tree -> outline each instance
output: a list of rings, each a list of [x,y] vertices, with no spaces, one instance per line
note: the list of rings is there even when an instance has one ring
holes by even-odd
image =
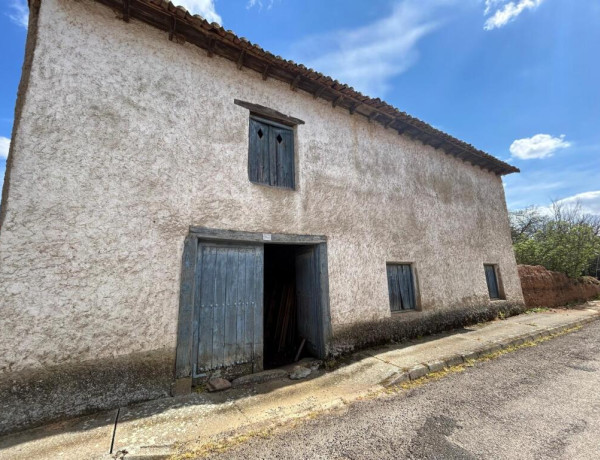
[[[548,217],[544,215],[538,207],[534,206],[530,206],[523,209],[509,212],[512,242],[514,244],[525,239],[531,238],[536,232],[542,228],[544,224],[548,221]]]
[[[578,277],[587,273],[591,265],[600,254],[600,217],[583,213],[579,202],[569,206],[559,202],[554,202],[546,216],[537,208],[532,207],[519,211],[511,213],[511,230],[517,262],[521,264],[536,265],[541,265],[550,270],[562,272],[571,277]]]

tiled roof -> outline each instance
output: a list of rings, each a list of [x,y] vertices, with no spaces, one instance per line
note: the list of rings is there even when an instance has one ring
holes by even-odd
[[[505,175],[520,170],[484,152],[465,142],[451,136],[377,98],[369,98],[349,86],[305,66],[275,55],[241,37],[215,23],[210,23],[198,15],[192,15],[184,8],[163,0],[95,0],[115,9],[126,22],[131,18],[142,21],[167,32],[169,39],[181,42],[186,41],[206,50],[209,56],[219,55],[237,63],[238,69],[249,68],[262,74],[263,79],[273,78],[290,84],[291,91],[301,90],[328,101],[335,107],[345,108],[353,115],[362,115],[372,121],[411,137],[455,157],[499,175]]]

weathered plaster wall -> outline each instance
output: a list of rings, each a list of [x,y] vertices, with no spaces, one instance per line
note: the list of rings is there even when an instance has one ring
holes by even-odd
[[[196,46],[171,43],[166,34],[137,22],[124,23],[109,9],[90,0],[42,0],[35,56],[21,122],[15,134],[9,193],[2,205],[7,210],[0,234],[0,300],[2,320],[0,339],[0,375],[89,360],[109,360],[132,353],[163,352],[174,357],[182,244],[190,225],[236,230],[327,235],[328,243],[330,307],[334,333],[357,321],[372,321],[390,317],[385,261],[415,262],[424,312],[489,305],[483,263],[498,263],[509,304],[523,301],[511,244],[503,188],[500,178],[326,103],[274,80],[263,81],[259,75],[220,58],[210,58]],[[297,191],[251,185],[247,172],[248,111],[232,103],[234,98],[261,104],[307,121],[296,132],[297,162]]]

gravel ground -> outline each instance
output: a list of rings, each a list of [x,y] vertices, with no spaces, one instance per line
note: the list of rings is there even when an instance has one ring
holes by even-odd
[[[465,371],[392,396],[353,404],[346,412],[319,417],[291,430],[282,432],[268,439],[256,438],[212,458],[235,459],[378,459],[414,458],[423,459],[545,459],[550,458],[573,459],[600,459],[600,322],[595,322],[579,331],[473,366]]]

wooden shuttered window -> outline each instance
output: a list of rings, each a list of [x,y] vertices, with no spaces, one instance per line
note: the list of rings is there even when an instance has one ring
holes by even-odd
[[[500,299],[500,295],[497,276],[496,273],[496,267],[493,265],[484,265],[485,274],[489,295],[491,299]]]
[[[248,168],[250,181],[258,184],[295,189],[293,129],[255,117],[250,117]]]
[[[390,302],[390,307],[392,312],[407,310],[412,310],[416,309],[414,277],[411,264],[387,264],[388,285]]]

